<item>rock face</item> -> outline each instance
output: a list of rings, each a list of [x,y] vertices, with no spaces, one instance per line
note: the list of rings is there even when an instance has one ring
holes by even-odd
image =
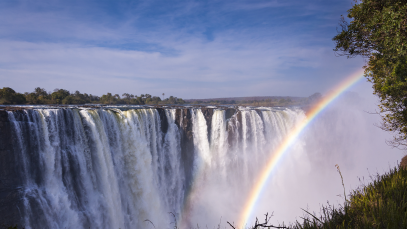
[[[164,109],[162,108],[156,108],[159,114],[161,123],[160,124],[161,130],[163,133],[167,133],[168,127],[168,122],[166,114]]]
[[[22,195],[20,187],[23,185],[21,176],[18,165],[18,157],[13,148],[13,136],[11,136],[11,124],[8,119],[8,113],[4,110],[0,110],[0,226],[22,225],[23,211]]]
[[[176,115],[175,122],[180,130],[181,142],[181,156],[183,163],[184,168],[186,183],[188,187],[184,187],[188,190],[190,189],[192,182],[192,176],[194,156],[193,152],[194,150],[194,145],[192,129],[192,115],[190,109],[176,109]]]
[[[214,111],[214,109],[212,108],[201,108],[201,110],[205,118],[207,126],[207,133],[208,139],[211,139],[211,134],[212,122],[212,118]]]
[[[27,108],[11,107],[0,108],[0,227],[17,225],[21,227],[25,223],[24,218],[30,216],[29,210],[27,211],[23,201],[29,195],[24,193],[23,187],[27,187],[28,182],[27,173],[40,183],[41,172],[45,169],[40,166],[33,166],[25,175],[23,161],[26,160],[30,164],[40,164],[35,150],[39,143],[32,137],[33,133],[29,127],[34,123],[32,117],[28,118]],[[185,179],[183,186],[187,194],[191,187],[194,174],[194,163],[195,157],[193,131],[193,117],[194,113],[199,111],[189,108],[183,107],[172,107],[176,109],[175,116],[175,123],[179,129],[180,144],[182,167]],[[229,120],[226,129],[229,132],[228,139],[229,146],[234,144],[242,139],[242,112],[235,108],[218,107],[225,110],[225,119]],[[211,139],[212,119],[216,108],[199,107],[205,119],[207,125],[208,139]],[[161,132],[164,134],[168,132],[169,128],[169,121],[166,114],[166,108],[160,107],[155,107],[159,116]],[[73,122],[64,110],[61,114],[66,125]],[[21,136],[25,137],[24,147],[29,150],[26,152],[22,149],[19,143]],[[66,128],[66,132],[60,133],[64,136],[66,135],[73,136],[71,128]],[[25,204],[30,203],[31,211],[36,212],[41,211],[31,206],[37,206],[29,200]],[[14,117],[19,124],[9,121],[9,116],[8,111],[14,112],[10,117]],[[76,168],[74,160],[69,159],[69,168]],[[36,225],[41,225],[39,217],[35,217],[39,219]],[[20,138],[16,131],[19,129]],[[20,125],[17,129],[15,125]],[[67,143],[60,143],[63,145]]]

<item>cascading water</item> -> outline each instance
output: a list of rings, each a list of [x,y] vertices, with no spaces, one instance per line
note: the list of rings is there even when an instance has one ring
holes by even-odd
[[[191,107],[173,107],[159,108],[119,106],[100,108],[80,108],[37,107],[0,110],[0,224],[13,225],[17,224],[29,228],[173,228],[175,223],[179,229],[203,227],[214,228],[220,223],[237,221],[247,196],[264,164],[293,127],[306,117],[301,108]],[[326,110],[316,122],[310,125],[291,147],[274,172],[253,215],[260,217],[267,212],[274,212],[273,224],[290,221],[303,214],[301,209],[311,205],[313,211],[318,211],[318,205],[328,200],[342,202],[342,198],[336,197],[343,192],[334,164],[340,164],[347,189],[358,187],[358,178],[368,168],[384,168],[383,162],[401,158],[398,154],[380,153],[388,151],[382,132],[371,124],[376,121],[360,107],[366,103],[352,99]]]
[[[151,220],[157,228],[168,228],[177,219],[179,228],[192,225],[195,219],[203,218],[211,211],[205,196],[215,192],[217,188],[237,187],[236,174],[240,174],[242,179],[239,184],[250,185],[252,176],[257,172],[251,161],[255,160],[258,166],[267,154],[267,149],[276,145],[284,135],[304,114],[301,109],[248,109],[186,108],[180,109],[164,108],[122,109],[119,107],[106,109],[72,108],[57,108],[25,109],[21,111],[8,111],[8,118],[11,124],[12,143],[14,152],[18,158],[19,175],[23,181],[21,189],[23,204],[21,211],[22,222],[26,228],[143,228],[149,225],[146,219]],[[233,196],[243,195],[248,189],[234,190]],[[173,213],[175,218],[167,212]]]

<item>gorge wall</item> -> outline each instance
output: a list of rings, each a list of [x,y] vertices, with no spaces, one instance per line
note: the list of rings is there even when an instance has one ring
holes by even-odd
[[[145,228],[147,219],[153,221],[157,228],[168,228],[176,220],[181,229],[195,224],[194,219],[210,214],[207,199],[202,197],[213,191],[216,196],[221,194],[229,187],[239,187],[227,191],[229,196],[242,196],[247,192],[259,167],[268,156],[270,149],[276,146],[295,123],[304,118],[304,112],[297,108],[230,108],[222,107],[134,108],[124,107],[102,108],[25,108],[0,110],[0,225],[20,225],[26,228]]]

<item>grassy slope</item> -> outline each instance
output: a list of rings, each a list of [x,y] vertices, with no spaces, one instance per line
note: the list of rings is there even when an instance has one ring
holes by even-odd
[[[336,228],[334,229],[344,228],[407,228],[407,167],[400,167],[392,169],[387,173],[383,175],[377,175],[371,183],[353,192],[343,206],[336,207],[330,206],[326,206],[321,209],[321,216],[317,217],[310,214],[307,217],[303,218],[303,222],[297,222],[289,227],[294,229],[323,228]]]

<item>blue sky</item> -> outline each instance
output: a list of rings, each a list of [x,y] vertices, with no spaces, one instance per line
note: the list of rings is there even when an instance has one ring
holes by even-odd
[[[64,1],[52,0],[30,1],[0,0],[0,87],[11,87],[19,92],[31,92],[37,85],[49,91],[59,88],[101,95],[107,92],[158,95],[165,94],[185,98],[202,98],[248,96],[308,96],[316,92],[324,93],[344,78],[364,65],[363,58],[335,57],[332,38],[337,32],[339,17],[352,6],[352,0],[268,1],[211,0],[205,1],[180,0],[172,1],[110,1],[104,0],[92,1],[80,0]]]

